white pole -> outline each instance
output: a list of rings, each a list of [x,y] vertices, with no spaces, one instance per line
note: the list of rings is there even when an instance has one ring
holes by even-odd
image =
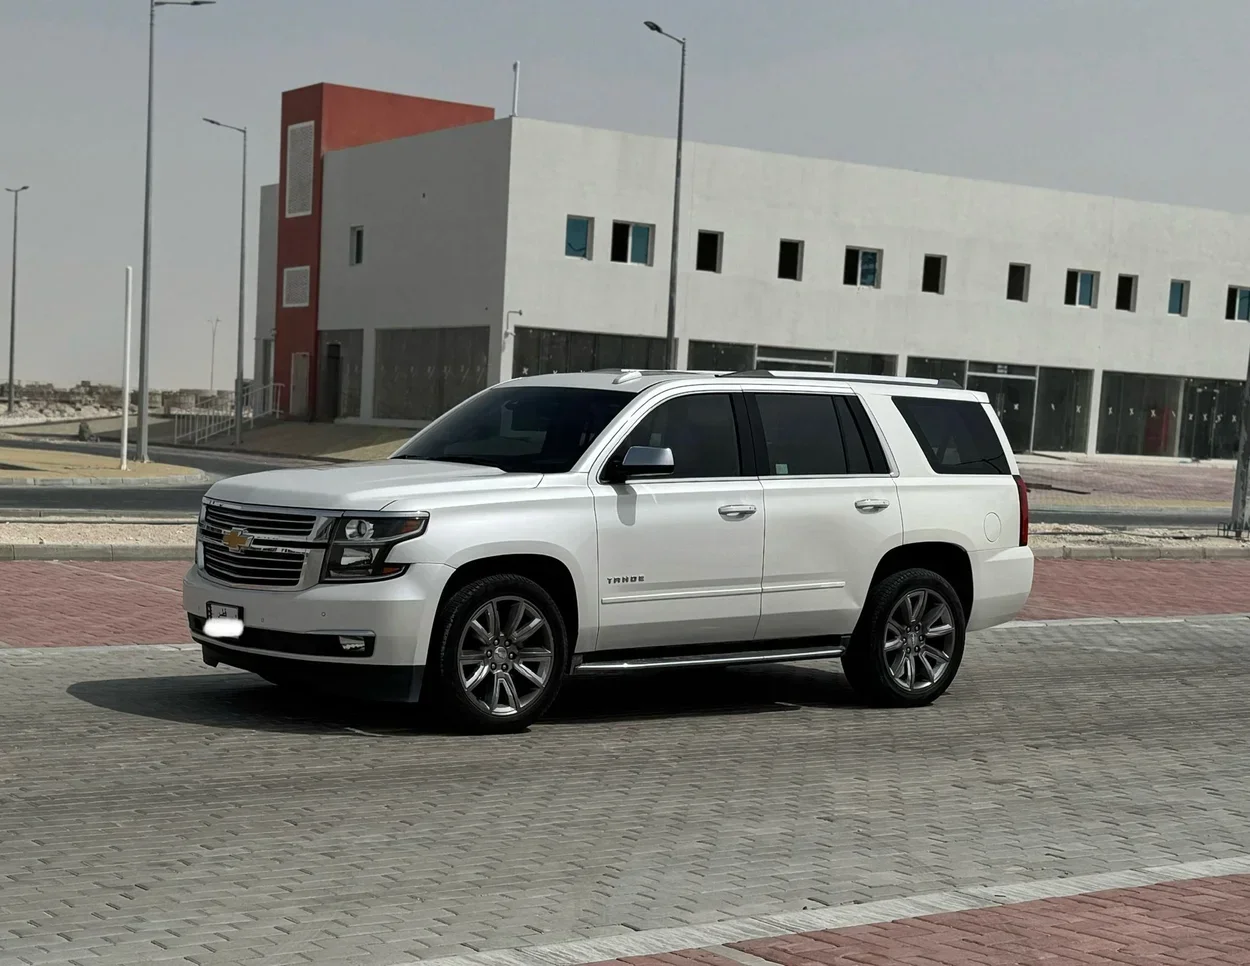
[[[127,465],[129,428],[130,366],[131,354],[130,350],[131,340],[132,308],[132,280],[133,268],[127,265],[125,275],[124,349],[123,361],[122,410],[120,468],[126,471]]]
[[[511,114],[514,118],[518,115],[519,93],[519,79],[520,65],[519,61],[514,61],[513,67],[514,75],[512,110]]]

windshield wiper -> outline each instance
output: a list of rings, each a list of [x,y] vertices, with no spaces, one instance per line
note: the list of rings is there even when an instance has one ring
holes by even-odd
[[[496,462],[485,458],[463,455],[427,456],[402,455],[398,458],[439,462],[459,463],[470,465],[486,466],[498,469],[504,469]]]

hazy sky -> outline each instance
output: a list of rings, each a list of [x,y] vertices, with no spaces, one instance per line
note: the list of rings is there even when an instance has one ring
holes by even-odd
[[[946,173],[1243,211],[1250,211],[1250,82],[1245,67],[1250,5],[1244,0],[362,0],[218,0],[217,6],[158,12],[152,387],[207,386],[211,319],[218,315],[217,385],[228,386],[233,368],[237,288],[239,138],[199,121],[204,114],[252,129],[250,243],[254,251],[257,187],[277,180],[280,91],[325,81],[490,105],[508,113],[513,59],[522,61],[521,114],[643,133],[670,134],[674,129],[678,50],[640,25],[649,18],[689,40],[687,132],[692,139]],[[0,0],[0,184],[32,187],[21,200],[17,374],[19,380],[120,381],[123,272],[141,258],[147,0]],[[10,195],[0,198],[0,360],[7,364]],[[248,268],[248,368],[250,375],[255,269]]]

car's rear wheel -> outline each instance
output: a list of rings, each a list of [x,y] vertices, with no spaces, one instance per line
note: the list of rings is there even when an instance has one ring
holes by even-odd
[[[872,703],[914,707],[930,703],[947,690],[957,674],[964,652],[966,619],[960,599],[947,580],[933,571],[917,568],[891,574],[871,589],[864,612],[842,661],[844,671],[855,692]]]
[[[546,712],[558,692],[567,664],[568,633],[558,606],[542,586],[528,578],[513,574],[498,574],[474,580],[455,593],[444,606],[436,634],[438,696],[443,709],[459,724],[479,731],[502,732],[522,730]]]

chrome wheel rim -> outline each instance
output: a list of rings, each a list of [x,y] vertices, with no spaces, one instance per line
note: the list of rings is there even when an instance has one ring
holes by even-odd
[[[884,635],[884,649],[887,668],[896,685],[908,692],[922,692],[938,685],[945,677],[951,666],[956,640],[954,621],[950,606],[941,595],[925,588],[904,593],[890,612]]]
[[[460,683],[466,695],[482,711],[496,717],[514,716],[527,708],[544,692],[551,677],[554,661],[554,644],[550,626],[542,614],[531,602],[519,597],[506,596],[491,599],[474,611],[461,635],[457,651],[457,664]]]

